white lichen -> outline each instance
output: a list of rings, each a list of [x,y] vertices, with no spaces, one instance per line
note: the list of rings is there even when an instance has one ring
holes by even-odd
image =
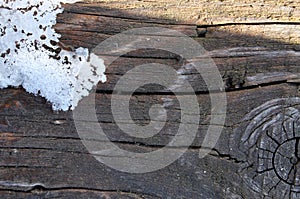
[[[90,90],[100,81],[106,81],[105,73],[105,67],[102,59],[93,54],[89,55],[88,49],[80,48],[71,51],[63,49],[59,41],[60,35],[56,33],[53,27],[56,23],[56,16],[63,11],[60,3],[73,3],[77,0],[1,0],[0,7],[0,88],[5,88],[11,86],[16,87],[21,86],[28,92],[45,97],[48,101],[52,103],[53,110],[64,110],[74,109],[81,98],[88,95]]]

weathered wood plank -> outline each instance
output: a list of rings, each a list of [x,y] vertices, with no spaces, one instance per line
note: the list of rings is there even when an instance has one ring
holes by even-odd
[[[267,48],[271,50],[292,50],[299,51],[299,44],[292,44],[278,41],[270,39],[259,37],[258,35],[252,36],[245,34],[236,34],[232,32],[231,33],[223,31],[224,32],[220,32],[213,33],[215,32],[206,33],[208,37],[193,37],[193,39],[200,43],[207,51],[219,50],[228,48],[247,47],[263,47]],[[58,32],[62,34],[61,41],[67,45],[76,47],[80,47],[80,46],[89,48],[91,50],[103,41],[111,36],[111,35],[101,33],[84,31],[57,29]],[[288,29],[289,26],[285,27]],[[217,28],[212,28],[213,30]],[[159,55],[162,57],[163,55]]]
[[[80,141],[73,121],[72,112],[68,112],[52,113],[50,104],[43,104],[33,96],[25,93],[22,89],[14,94],[1,100],[1,106],[0,119],[6,123],[1,129],[2,135],[0,138],[2,147],[38,148],[42,148],[54,150],[53,143],[60,143],[56,150],[71,152],[77,152],[84,151],[84,147],[80,145]],[[114,121],[114,116],[111,110],[111,94],[97,94],[95,101],[97,117],[103,130],[111,141],[118,143],[126,143],[130,145],[143,146],[154,146],[158,147],[166,145],[177,133],[181,118],[181,109],[175,96],[171,95],[134,95],[131,99],[129,108],[132,118],[121,118],[124,124],[131,124],[136,123],[140,125],[148,124],[150,120],[149,113],[149,108],[154,104],[161,104],[166,108],[167,114],[167,119],[166,124],[159,114],[152,119],[158,123],[158,127],[162,125],[162,130],[152,137],[148,139],[144,139],[132,137],[123,132]],[[239,124],[240,118],[258,105],[275,98],[292,97],[298,95],[298,87],[295,85],[281,84],[280,85],[266,86],[257,88],[241,90],[227,93],[227,97],[228,103],[226,121],[224,131],[216,148],[221,153],[227,154],[229,150],[228,141],[233,129]],[[211,110],[210,99],[208,95],[199,95],[198,100],[201,116],[195,115],[200,118],[199,128],[195,139],[192,145],[194,147],[200,147],[206,134],[211,116]],[[122,101],[126,101],[125,96],[120,95],[116,97]],[[83,107],[90,107],[92,103],[88,102]],[[5,92],[9,92],[9,90],[2,90],[3,97]],[[191,96],[179,96],[187,99]],[[6,102],[16,102],[10,105]],[[14,114],[18,110],[18,115]]]
[[[1,178],[0,189],[11,192],[15,197],[18,193],[27,192],[31,196],[35,194],[43,194],[47,193],[51,196],[57,190],[62,192],[56,192],[58,197],[65,196],[63,191],[74,190],[96,190],[104,192],[109,191],[117,193],[121,196],[121,193],[130,193],[147,198],[169,198],[167,197],[178,198],[186,197],[195,198],[207,198],[211,197],[218,198],[223,198],[228,194],[223,189],[224,185],[232,187],[238,181],[238,177],[235,173],[236,167],[232,167],[230,162],[225,159],[221,160],[213,156],[209,156],[204,159],[198,159],[198,150],[190,151],[179,160],[167,168],[162,169],[159,173],[137,174],[129,174],[120,172],[113,170],[98,162],[94,158],[87,154],[65,153],[57,152],[49,150],[23,149],[1,149],[2,155],[16,157],[20,165],[25,159],[30,159],[34,161],[25,167],[1,167],[0,172]],[[221,171],[231,173],[230,177],[231,181],[224,181],[222,186],[213,185],[213,181],[217,181]],[[34,160],[39,161],[44,161],[52,165],[52,168],[41,168],[35,167]],[[36,158],[32,157],[32,153],[43,154],[44,158],[40,157]],[[222,168],[213,166],[221,164],[222,161]],[[126,150],[131,150],[127,146]],[[93,198],[99,198],[94,196]]]
[[[86,3],[82,3],[77,6],[72,5],[65,8],[69,11],[78,12],[88,12],[91,14],[97,13],[97,7],[102,7],[101,12],[105,15],[117,17],[125,17],[140,18],[144,20],[151,19],[167,19],[174,23],[213,24],[227,23],[264,22],[268,21],[279,22],[299,22],[300,15],[299,10],[299,6],[297,1],[246,1],[242,0],[234,1],[227,0],[221,1],[216,0],[210,1],[199,0],[187,1],[173,1],[163,0],[151,1],[119,0],[87,0]]]
[[[104,199],[108,198],[115,199],[121,199],[119,198],[126,199],[142,199],[158,198],[153,196],[147,196],[142,194],[124,193],[120,192],[122,191],[101,191],[85,189],[75,188],[65,188],[49,190],[36,186],[38,187],[33,190],[29,192],[24,192],[4,191],[0,191],[0,195],[4,198],[9,199],[23,198],[21,199],[40,198],[45,198],[43,199],[52,198],[72,198],[76,199],[85,198],[95,198]]]
[[[284,23],[286,15],[280,13],[274,14],[280,19],[272,19],[260,20],[254,23],[251,18],[240,21],[233,16],[227,18],[221,15],[214,16],[215,21],[213,21],[214,25],[210,25],[205,23],[201,25],[194,23],[183,24],[188,20],[183,18],[189,16],[183,13],[183,8],[190,10],[192,7],[176,6],[175,9],[181,9],[174,14],[182,15],[183,19],[173,23],[165,17],[156,16],[152,20],[141,12],[137,13],[132,12],[135,8],[128,10],[127,6],[134,5],[139,7],[139,4],[147,3],[151,4],[155,2],[131,1],[118,4],[120,2],[111,2],[107,3],[103,2],[95,4],[76,4],[66,5],[66,12],[59,16],[56,29],[60,31],[71,33],[74,31],[80,31],[87,34],[96,32],[98,33],[112,35],[132,28],[143,27],[163,27],[178,30],[189,36],[200,37],[221,37],[228,40],[228,36],[233,39],[236,37],[259,37],[271,40],[278,40],[284,42],[291,42],[291,44],[299,45],[299,35],[298,27],[299,17],[295,17],[296,22],[292,23]],[[221,6],[218,10],[224,14],[223,9],[233,9],[241,15],[240,9],[231,8],[232,4],[237,4],[241,6],[241,10],[248,9],[245,5],[240,3],[224,1],[215,4],[211,3],[203,7],[199,5],[208,3],[200,1],[195,4],[189,2],[186,4],[191,4],[199,9],[205,9],[200,15],[209,12],[209,9],[215,9],[214,5]],[[272,2],[269,4],[265,4],[262,8],[267,15],[272,15],[272,11],[276,12],[276,8],[270,6],[276,2]],[[287,5],[282,5],[278,4],[273,6],[281,7],[283,10],[287,7],[293,7],[291,13],[300,16],[300,14],[296,14],[297,6],[292,3],[284,3]],[[253,1],[249,6],[252,13],[257,10],[250,7],[258,4]],[[218,22],[219,17],[228,23]],[[168,7],[173,7],[172,3],[168,3]],[[264,18],[263,14],[259,11],[258,13]],[[162,7],[167,2],[163,1]],[[262,4],[258,2],[260,8]],[[155,15],[155,11],[151,11]],[[294,20],[286,20],[290,22]]]
[[[20,89],[12,88],[0,90],[0,194],[2,198],[80,198],[85,197],[96,198],[250,198],[263,196],[267,192],[250,190],[259,186],[253,182],[258,178],[252,176],[248,185],[240,171],[250,161],[239,157],[238,148],[233,148],[231,141],[236,129],[240,127],[242,118],[257,107],[271,100],[284,98],[299,97],[299,38],[298,29],[299,15],[296,2],[272,2],[214,1],[132,1],[114,0],[89,3],[79,3],[65,6],[67,11],[59,16],[56,28],[62,35],[62,40],[65,45],[87,47],[91,50],[106,38],[123,31],[138,27],[163,27],[178,30],[190,36],[204,47],[217,65],[227,89],[227,115],[225,125],[221,136],[213,151],[203,159],[199,159],[199,152],[211,118],[211,103],[204,80],[192,70],[185,71],[180,77],[186,77],[196,91],[201,115],[194,115],[200,118],[199,128],[195,140],[184,155],[168,167],[155,172],[144,174],[128,174],[114,170],[95,160],[82,143],[75,127],[72,112],[52,112],[50,104],[40,97],[33,96]],[[96,96],[96,113],[100,124],[110,141],[122,149],[134,152],[148,152],[156,150],[168,144],[174,137],[180,123],[181,109],[175,96],[168,90],[164,90],[159,87],[152,87],[152,93],[147,92],[146,86],[130,98],[130,111],[133,121],[128,118],[121,118],[124,124],[137,124],[144,125],[149,123],[149,107],[154,104],[163,104],[167,112],[167,122],[159,134],[147,139],[136,138],[129,136],[118,127],[111,112],[111,93],[115,84],[128,70],[145,63],[158,63],[168,65],[179,71],[186,62],[173,53],[155,50],[137,50],[121,57],[107,68],[108,83],[99,84]],[[180,98],[191,98],[191,93],[181,93]],[[158,114],[153,120],[163,124],[162,118]],[[297,193],[290,192],[291,197],[297,198]],[[125,95],[118,95],[118,99],[125,100]],[[92,104],[87,102],[84,106],[89,108]],[[98,140],[100,144],[104,144],[104,140]],[[285,185],[279,184],[278,190]],[[174,146],[173,151],[179,150]]]
[[[225,83],[225,89],[230,90],[245,88],[253,86],[258,86],[262,84],[273,84],[279,81],[285,82],[295,78],[300,71],[298,64],[300,60],[296,53],[292,51],[287,52],[285,51],[264,51],[261,47],[260,50],[253,48],[253,52],[250,47],[245,49],[240,48],[239,53],[237,49],[229,50],[231,49],[210,52],[222,78]],[[121,57],[112,64],[107,67],[107,71],[108,79],[107,83],[98,85],[98,90],[107,92],[112,91],[119,78],[135,67],[143,64],[152,63],[158,63],[174,67],[175,70],[182,71],[178,74],[178,78],[184,78],[190,83],[196,92],[207,92],[207,86],[203,79],[204,74],[200,74],[194,69],[185,69],[185,65],[179,59],[151,59],[131,58]],[[152,90],[149,88],[139,92],[149,92],[153,91],[166,93],[171,91],[169,90],[162,90],[157,87],[152,87]],[[136,77],[150,77],[155,74],[155,70],[152,74],[143,71],[142,73],[137,73]],[[271,77],[269,78],[265,78],[263,82],[256,80],[263,75]],[[180,83],[173,82],[174,85],[180,86]],[[140,56],[148,53],[145,52],[141,52]],[[128,83],[128,89],[130,90],[130,86]]]
[[[300,36],[299,28],[300,24],[278,24],[273,24],[248,24],[242,25],[244,24],[217,26],[213,27],[209,27],[205,37],[220,38],[226,38],[228,39],[240,37],[257,37],[266,38],[271,40],[285,42],[291,45],[295,44],[296,45],[300,44]]]
[[[297,51],[299,44],[298,42],[297,25],[272,24],[264,25],[255,24],[241,25],[229,25],[204,28],[204,34],[205,38],[193,38],[207,50],[219,69],[227,90],[231,90],[250,87],[255,85],[266,84],[273,84],[280,80],[282,82],[288,81],[293,73],[299,73],[299,56]],[[122,11],[107,15],[106,8],[99,8],[98,4],[99,13],[97,13],[97,7],[87,4],[75,4],[67,7],[67,12],[61,15],[59,19],[59,23],[55,28],[63,34],[62,41],[68,45],[81,46],[90,48],[91,50],[110,35],[118,33],[136,27],[144,27],[150,24],[154,27],[165,27],[170,28],[179,27],[182,25],[171,25],[164,22],[160,22],[156,24],[142,21],[134,17],[132,19],[122,18],[123,15],[118,16]],[[174,66],[178,70],[183,64],[182,60],[176,55],[169,52],[165,52],[157,50],[139,50],[123,55],[131,59],[121,58],[107,68],[108,82],[104,85],[99,85],[98,91],[111,92],[119,78],[125,74],[125,72],[142,63],[138,58],[144,59],[146,63],[159,63]],[[186,78],[191,84],[196,92],[207,92],[206,84],[199,74],[195,74],[195,71],[186,71],[180,76]],[[256,79],[257,73],[272,77],[276,73],[276,78],[269,78],[259,82],[251,82],[251,80]],[[196,27],[187,25],[182,29],[184,34],[191,27],[194,32]],[[162,90],[158,90],[156,87],[156,91],[165,93],[170,91]],[[83,6],[83,10],[79,11],[79,7]],[[153,58],[156,60],[146,59],[144,58]],[[188,36],[195,36],[193,33]],[[286,74],[290,71],[291,75]],[[103,10],[104,14],[100,15]],[[151,76],[146,74],[140,75]]]
[[[110,17],[85,14],[65,13],[58,18],[58,23],[55,28],[58,30],[70,31],[95,32],[105,34],[114,34],[122,32],[133,28],[150,27],[157,27],[168,28],[172,29],[177,30],[189,36],[197,36],[197,25],[178,25],[160,24],[146,23],[142,21],[138,20],[134,20],[118,18],[114,18]]]

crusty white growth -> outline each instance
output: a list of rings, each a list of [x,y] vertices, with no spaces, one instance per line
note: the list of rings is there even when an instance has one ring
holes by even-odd
[[[105,82],[106,78],[104,74],[105,68],[102,60],[93,54],[89,55],[88,49],[80,48],[73,51],[64,50],[59,43],[60,34],[59,36],[52,27],[56,22],[56,16],[63,11],[60,3],[73,3],[77,0],[0,0],[0,84],[0,88],[4,88],[10,86],[23,86],[28,92],[41,95],[53,104],[53,110],[63,110],[74,109],[78,102],[81,98],[88,95],[90,90],[100,81]]]

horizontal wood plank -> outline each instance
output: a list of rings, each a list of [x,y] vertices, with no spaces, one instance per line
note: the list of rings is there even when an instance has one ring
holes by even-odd
[[[187,1],[174,1],[162,0],[152,1],[120,0],[85,0],[85,3],[78,4],[77,6],[71,5],[66,5],[66,10],[70,12],[79,12],[77,13],[87,12],[91,14],[97,13],[99,7],[101,7],[101,14],[116,17],[129,17],[137,19],[141,19],[145,21],[151,19],[157,19],[154,21],[159,21],[163,19],[167,19],[173,23],[202,24],[218,24],[227,23],[264,22],[268,21],[275,22],[299,22],[299,18],[300,14],[298,8],[299,6],[296,1],[270,1],[266,2],[262,1],[246,1],[242,0],[234,1],[227,0],[221,1],[216,0],[210,1],[197,0]]]

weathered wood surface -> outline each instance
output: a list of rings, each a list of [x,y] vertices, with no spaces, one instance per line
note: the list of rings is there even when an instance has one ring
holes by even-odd
[[[209,53],[219,69],[227,90],[227,109],[225,126],[218,142],[212,152],[203,159],[199,159],[198,155],[211,118],[211,104],[207,88],[200,75],[192,71],[187,71],[181,75],[186,76],[196,92],[200,111],[200,122],[196,137],[189,149],[181,158],[169,166],[158,171],[145,174],[129,174],[114,170],[98,162],[87,150],[81,141],[75,127],[72,112],[52,112],[50,104],[40,97],[33,96],[20,89],[11,88],[0,91],[0,190],[1,198],[158,198],[299,198],[298,182],[288,179],[277,182],[276,174],[266,173],[275,179],[271,189],[264,188],[265,184],[259,180],[264,177],[265,173],[257,173],[250,170],[256,166],[253,153],[248,156],[240,153],[238,146],[241,138],[235,135],[242,134],[244,123],[243,118],[255,109],[265,103],[275,99],[299,97],[299,85],[300,62],[298,25],[299,15],[296,3],[286,3],[286,7],[279,2],[245,4],[241,2],[231,5],[233,1],[213,2],[196,1],[188,3],[181,1],[174,3],[170,1],[101,1],[101,3],[65,5],[65,12],[60,15],[55,29],[62,34],[62,41],[67,45],[87,47],[92,50],[103,40],[122,31],[144,26],[163,27],[178,30],[199,42]],[[120,77],[136,66],[147,63],[159,63],[171,66],[178,70],[182,67],[184,60],[172,53],[158,50],[137,50],[121,57],[107,68],[108,83],[98,85],[96,97],[96,110],[99,123],[109,139],[122,149],[141,152],[157,150],[170,142],[176,134],[180,121],[181,109],[175,95],[168,90],[160,87],[151,87],[151,93],[146,89],[141,89],[131,97],[130,103],[132,120],[122,117],[123,123],[132,123],[145,124],[149,123],[149,107],[154,104],[165,105],[167,112],[167,121],[162,131],[148,139],[135,138],[127,135],[119,129],[113,118],[110,103],[114,86]],[[256,9],[262,5],[268,8],[277,5],[274,9]],[[285,187],[284,182],[290,182],[295,187]],[[190,98],[191,93],[182,93],[182,97]],[[278,194],[278,189],[288,191],[283,195]],[[224,16],[226,12],[232,13],[231,17]],[[206,13],[205,19],[198,13]],[[122,95],[118,95],[119,100],[126,97]],[[156,121],[162,122],[158,114]],[[250,179],[245,178],[248,170]],[[240,14],[237,9],[245,10]],[[296,22],[292,24],[278,22]],[[291,107],[298,108],[294,103]],[[274,24],[264,24],[270,21]],[[295,118],[295,124],[300,122]],[[91,102],[84,105],[91,106]],[[214,11],[218,8],[220,13]]]
[[[226,25],[200,26],[196,24],[182,24],[179,22],[168,22],[154,18],[141,18],[126,10],[112,11],[111,14],[104,8],[98,8],[99,4],[80,4],[76,5],[66,5],[65,12],[58,20],[59,24],[55,27],[62,35],[62,41],[69,45],[89,47],[92,51],[97,45],[110,36],[132,28],[147,27],[161,27],[168,28],[180,31],[196,40],[208,51],[213,60],[216,64],[226,84],[227,89],[231,89],[234,87],[245,87],[256,84],[250,80],[254,76],[262,74],[269,76],[274,75],[278,77],[279,73],[283,72],[299,73],[299,49],[300,43],[298,26],[294,24],[278,24],[274,21],[275,24],[256,24],[248,25],[237,23],[230,25]],[[112,90],[118,78],[123,75],[127,71],[142,62],[147,63],[160,63],[180,67],[182,64],[179,57],[169,52],[154,51],[148,50],[139,50],[125,55],[107,68],[107,73],[110,80],[104,85],[100,85],[99,90],[103,90],[107,91]],[[196,91],[207,91],[206,86],[200,76],[188,72],[182,76],[187,76]],[[283,73],[280,79],[291,78],[285,73]],[[123,18],[126,14],[132,18]],[[109,6],[111,2],[103,5]]]
[[[181,0],[177,1],[159,0],[154,1],[142,0],[133,0],[129,1],[125,0],[87,0],[86,2],[94,3],[101,2],[101,13],[110,16],[129,18],[133,18],[137,16],[142,19],[148,19],[154,17],[162,19],[166,19],[169,21],[191,24],[199,24],[201,25],[227,23],[260,22],[299,22],[300,15],[297,1],[276,1],[272,0],[266,1],[254,1],[236,0],[238,1],[224,0],[221,1],[217,0],[208,1],[198,0],[186,0],[188,1]],[[93,3],[84,8],[85,11],[93,12]],[[129,15],[125,13],[131,13]]]
[[[298,96],[298,87],[285,84],[281,84],[248,90],[237,91],[228,93],[228,115],[225,129],[217,145],[210,155],[202,159],[198,159],[198,149],[200,148],[209,118],[209,97],[199,96],[199,103],[201,107],[203,120],[194,143],[186,154],[172,165],[162,170],[147,174],[127,174],[115,171],[97,162],[88,152],[80,141],[73,122],[71,112],[57,114],[50,110],[51,106],[39,97],[32,96],[19,89],[9,89],[1,91],[1,110],[1,188],[6,197],[14,198],[19,195],[20,197],[33,196],[50,198],[56,195],[60,197],[79,197],[85,193],[92,197],[108,194],[119,194],[118,197],[124,198],[129,197],[124,193],[131,193],[134,197],[159,198],[175,197],[192,198],[222,198],[227,197],[232,198],[235,194],[248,198],[247,189],[240,189],[238,171],[240,162],[229,154],[229,139],[234,127],[239,124],[240,114],[245,114],[256,107],[258,103],[263,103],[278,96],[283,97]],[[129,150],[154,150],[163,146],[170,141],[176,132],[179,106],[175,104],[169,108],[170,118],[163,132],[149,139],[144,140],[130,137],[120,131],[113,122],[109,107],[110,95],[98,94],[97,99],[98,117],[102,128],[111,140],[120,147]],[[138,96],[133,97],[133,106],[140,107],[132,110],[142,113],[134,114],[136,122],[144,122],[147,117],[145,107],[152,103],[158,103],[162,97],[175,97],[173,96]],[[59,126],[56,122],[61,121]]]

